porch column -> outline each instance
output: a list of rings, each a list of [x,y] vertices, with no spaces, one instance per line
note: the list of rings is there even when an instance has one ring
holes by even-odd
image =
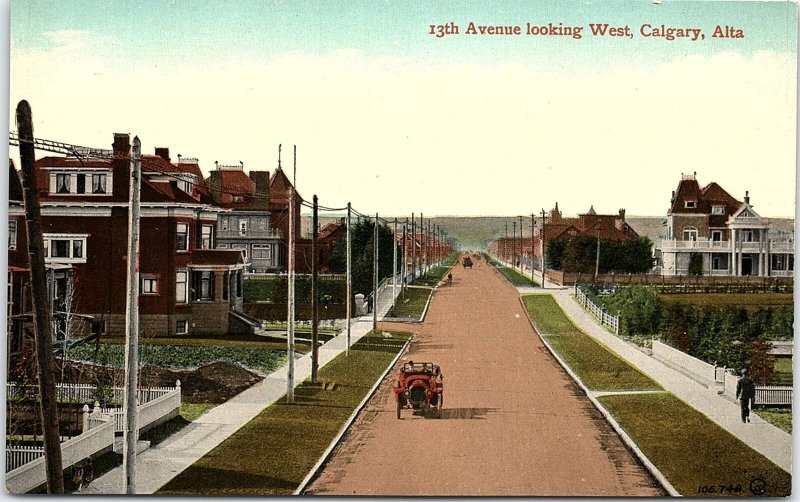
[[[736,229],[731,229],[731,238],[730,236],[731,251],[730,276],[737,276],[737,267],[736,244]]]
[[[767,272],[766,261],[767,263],[767,229],[762,229],[761,232],[759,266],[760,264],[760,276],[764,277],[764,276],[768,275]]]
[[[213,299],[215,302],[219,302],[223,301],[224,277],[224,272],[220,271],[213,271],[214,277],[214,292]]]

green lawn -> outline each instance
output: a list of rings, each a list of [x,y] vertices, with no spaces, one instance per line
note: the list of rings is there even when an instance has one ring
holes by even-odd
[[[526,295],[522,298],[531,317],[554,349],[590,390],[656,390],[661,388],[657,383],[623,360],[603,345],[576,328],[563,312],[551,295]]]
[[[516,287],[523,286],[539,286],[539,284],[512,268],[501,266],[496,268],[512,284]]]
[[[750,487],[752,481],[760,478],[766,482],[766,491],[763,495],[769,497],[789,496],[791,489],[791,476],[774,464],[700,413],[669,393],[651,394],[613,395],[599,397],[600,401],[613,415],[642,451],[669,480],[672,485],[684,496],[736,496],[753,497]]]
[[[420,318],[432,293],[432,288],[424,287],[409,287],[405,289],[405,293],[400,293],[396,301],[396,305],[389,310],[387,317],[403,317]]]
[[[392,333],[391,338],[370,334],[354,345],[349,356],[342,354],[318,371],[320,381],[337,383],[333,390],[325,390],[306,381],[295,390],[295,404],[286,404],[283,399],[265,410],[234,434],[163,487],[157,494],[229,496],[234,495],[290,495],[298,487],[349,417],[409,338],[406,334]]]
[[[792,433],[792,409],[789,407],[764,407],[758,406],[752,410],[759,415],[763,419],[789,433]]]
[[[792,386],[793,382],[792,357],[776,357],[774,360],[774,372],[772,385],[783,385]]]
[[[174,368],[195,368],[216,361],[228,361],[240,364],[247,368],[265,375],[277,369],[286,362],[285,344],[283,349],[269,349],[262,345],[225,346],[211,345],[206,346],[154,344],[144,343],[139,346],[139,359],[142,364],[150,364]],[[124,363],[124,344],[101,344],[96,352],[93,343],[71,348],[67,355],[72,359],[117,367],[122,367]]]
[[[442,280],[444,276],[451,267],[440,266],[436,266],[427,271],[424,275],[414,280],[411,284],[413,285],[430,286],[430,287],[435,286]]]
[[[250,335],[232,335],[228,336],[210,335],[193,335],[189,337],[185,336],[171,337],[159,337],[149,336],[140,338],[141,345],[161,345],[184,346],[213,347],[246,347],[272,350],[286,349],[286,341],[279,338],[274,338],[266,336]],[[101,344],[121,345],[125,343],[125,337],[116,337],[104,336],[101,340]],[[267,329],[272,329],[285,331],[286,323],[274,325],[267,325]],[[298,342],[298,350],[309,351],[311,345],[307,343]],[[329,329],[320,328],[320,333],[328,333]],[[296,333],[301,333],[305,329],[296,329]],[[86,344],[93,347],[93,341]]]
[[[741,307],[749,309],[755,309],[763,307],[793,305],[793,293],[778,293],[764,292],[762,293],[696,293],[658,294],[660,300],[670,303],[686,303],[695,305],[712,306],[732,306]]]

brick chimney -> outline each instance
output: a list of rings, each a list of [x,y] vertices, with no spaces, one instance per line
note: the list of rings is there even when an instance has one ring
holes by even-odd
[[[155,150],[155,155],[160,157],[167,162],[171,162],[171,160],[169,154],[169,148],[163,147],[156,147]]]
[[[749,191],[746,191],[745,193],[744,202],[749,205],[750,203]]]
[[[256,205],[261,208],[268,209],[268,201],[270,177],[269,171],[250,171],[249,177],[255,184]]]
[[[129,157],[131,148],[130,137],[128,133],[114,133],[114,141],[112,146],[113,150],[114,157]]]
[[[625,220],[625,214],[626,212],[624,208],[620,208],[622,209],[619,209],[619,217],[623,223]]]

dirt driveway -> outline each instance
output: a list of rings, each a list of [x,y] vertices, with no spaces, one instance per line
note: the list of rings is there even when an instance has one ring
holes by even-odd
[[[453,285],[436,290],[424,324],[402,326],[417,333],[408,353],[400,360],[428,361],[440,364],[445,378],[444,408],[441,419],[413,415],[404,409],[401,420],[397,420],[392,392],[393,374],[385,380],[307,493],[325,495],[426,495],[629,496],[663,495],[662,491],[601,416],[547,352],[526,319],[515,288],[482,259],[470,271],[456,265]]]

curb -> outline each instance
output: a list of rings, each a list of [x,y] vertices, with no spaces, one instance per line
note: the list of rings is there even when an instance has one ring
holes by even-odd
[[[339,432],[311,470],[293,493],[293,495],[302,495],[308,484],[316,478],[325,463],[329,458],[333,451],[358,415],[373,396],[375,392],[402,355],[404,354],[412,339],[409,339],[388,366],[382,375],[378,378],[376,382],[342,427]]]
[[[521,296],[520,297],[520,302],[531,325],[550,353],[567,373],[570,377],[581,389],[592,403],[603,415],[606,420],[623,440],[653,476],[671,496],[678,497],[683,496],[678,492],[661,472],[639,448],[606,408],[595,398],[579,378],[556,352],[542,334],[529,314]]]

